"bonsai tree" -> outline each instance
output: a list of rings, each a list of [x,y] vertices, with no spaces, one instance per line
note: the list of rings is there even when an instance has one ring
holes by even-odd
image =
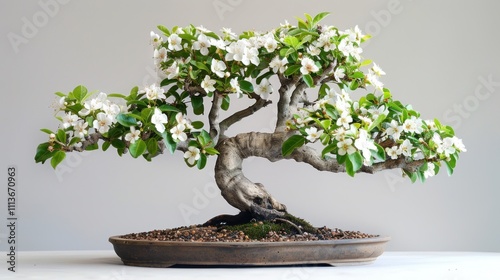
[[[307,14],[294,27],[287,22],[268,32],[247,31],[237,35],[226,29],[217,34],[203,27],[188,26],[183,28],[158,26],[162,34],[151,32],[154,62],[159,74],[159,82],[143,88],[134,87],[128,95],[89,92],[84,86],[78,86],[68,93],[57,92],[59,99],[56,117],[62,122],[57,130],[41,129],[49,135],[48,141],[39,145],[36,152],[35,161],[43,163],[49,159],[53,169],[65,158],[66,153],[96,150],[116,150],[119,156],[127,155],[149,161],[162,154],[183,151],[186,166],[204,168],[209,157],[216,157],[215,180],[223,196],[228,203],[241,211],[240,216],[262,219],[272,219],[285,216],[287,207],[275,199],[262,184],[250,181],[243,173],[242,162],[249,157],[262,157],[270,161],[291,160],[308,164],[319,170],[355,176],[358,172],[371,173],[397,168],[413,182],[433,176],[443,167],[452,175],[460,152],[466,151],[461,140],[454,135],[453,129],[437,120],[423,120],[415,109],[394,99],[390,91],[379,79],[386,74],[376,63],[362,58],[362,43],[369,38],[357,28],[339,31],[338,27],[318,24],[328,13],[321,13],[313,17]],[[269,95],[278,95],[276,105],[277,119],[274,131],[269,133],[250,131],[233,136],[227,134],[228,129],[243,119],[252,117],[265,107],[273,104]],[[230,103],[236,99],[248,99],[249,107],[232,113]],[[207,117],[193,122],[188,117],[193,114]],[[221,110],[226,112],[227,117],[221,118]]]

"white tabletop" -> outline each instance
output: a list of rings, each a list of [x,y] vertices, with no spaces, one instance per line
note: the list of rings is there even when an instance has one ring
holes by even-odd
[[[372,264],[359,266],[347,266],[341,267],[319,266],[258,267],[230,268],[212,268],[208,267],[196,268],[175,267],[167,268],[148,268],[125,266],[113,251],[57,251],[27,252],[21,251],[17,253],[16,272],[9,272],[7,263],[2,262],[0,273],[0,279],[95,279],[118,280],[141,279],[215,279],[219,280],[228,279],[234,280],[239,279],[271,279],[275,280],[288,279],[298,279],[302,280],[313,279],[396,279],[400,280],[421,279],[459,280],[472,279],[500,279],[500,253],[462,252],[386,252]]]

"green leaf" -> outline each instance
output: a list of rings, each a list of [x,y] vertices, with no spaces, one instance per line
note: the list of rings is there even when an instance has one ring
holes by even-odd
[[[107,151],[107,149],[111,146],[111,142],[105,141],[102,145],[101,149],[103,150],[101,151]]]
[[[322,151],[322,157],[324,158],[326,154],[330,153],[336,150],[337,148],[337,144],[335,143],[334,143],[327,145]]]
[[[122,125],[126,127],[136,126],[137,125],[137,121],[134,117],[121,113],[119,114],[118,114],[116,118],[118,122]]]
[[[175,79],[171,79],[165,78],[165,79],[161,81],[160,86],[163,87],[176,82],[178,81]]]
[[[346,172],[349,176],[354,177],[355,173],[353,165],[351,161],[348,156],[344,157],[346,158],[345,163]]]
[[[348,155],[348,158],[352,165],[353,172],[357,172],[363,165],[363,157],[359,151],[353,153]]]
[[[200,157],[197,162],[197,168],[201,170],[202,169],[206,166],[207,160],[207,156],[201,152]]]
[[[55,92],[54,94],[60,97],[66,97],[66,94],[65,94],[61,92]]]
[[[307,85],[307,86],[311,88],[315,86],[314,83],[314,81],[312,77],[310,76],[312,75],[307,74],[302,77],[304,81]]]
[[[192,96],[191,99],[192,103],[193,111],[195,115],[202,115],[204,112],[203,96]]]
[[[355,72],[350,75],[350,78],[357,79],[363,79],[365,76],[363,72],[357,71],[359,72]]]
[[[225,95],[222,101],[221,108],[222,109],[226,111],[229,109],[230,101],[230,97],[227,95]]]
[[[298,45],[300,42],[297,37],[291,36],[286,36],[283,40],[284,44],[289,46],[295,49],[296,49]]]
[[[296,72],[301,68],[301,65],[291,65],[285,70],[284,74],[285,76],[289,76],[294,74]]]
[[[356,80],[352,80],[350,84],[349,85],[349,89],[353,91],[357,89],[359,86],[359,82]]]
[[[240,89],[245,92],[250,93],[254,91],[254,89],[252,83],[248,81],[244,80],[240,80],[238,81],[239,83]]]
[[[320,121],[320,123],[322,127],[324,130],[328,130],[332,122],[331,119],[327,119]]]
[[[151,138],[146,141],[147,149],[148,153],[153,156],[155,156],[157,154],[158,150],[158,141],[156,139],[152,138]]]
[[[80,85],[76,87],[75,88],[72,93],[71,96],[80,102],[81,102],[87,94],[88,91],[87,90],[84,86]]]
[[[55,152],[51,159],[51,165],[55,170],[57,166],[57,165],[62,162],[65,158],[66,157],[66,153],[62,151],[58,150],[60,151]]]
[[[209,133],[205,130],[202,130],[199,135],[198,138],[198,140],[202,147],[204,147],[208,145],[211,145],[212,140]]]
[[[36,163],[40,163],[38,162],[44,163],[45,161],[53,156],[54,152],[50,152],[49,150],[49,146],[52,146],[47,142],[45,143],[39,144],[36,151],[35,158],[34,158]]]
[[[127,96],[126,96],[122,94],[116,93],[111,93],[113,94],[109,94],[108,97],[120,98],[123,99],[127,100]]]
[[[162,112],[181,112],[181,110],[174,106],[167,104],[165,104],[158,107]]]
[[[374,128],[379,126],[382,121],[386,118],[386,115],[384,114],[380,114],[374,122],[368,127],[367,132],[369,132],[374,129]]]
[[[194,129],[201,129],[204,125],[205,124],[201,121],[194,121],[190,123],[192,124],[190,125],[192,125]]]
[[[140,156],[146,151],[147,147],[146,143],[141,139],[139,139],[134,142],[134,143],[130,145],[129,149],[130,153],[133,158],[136,158]]]
[[[300,147],[304,145],[305,143],[305,138],[301,135],[293,135],[285,141],[284,142],[282,146],[282,155],[286,157],[287,156],[291,154],[295,149]]]
[[[41,131],[46,133],[49,134],[54,134],[51,130],[47,129],[41,129]]]
[[[206,64],[195,60],[191,60],[190,63],[195,66],[199,69],[206,71],[207,73],[211,73],[210,69],[206,66]]]
[[[126,148],[126,146],[125,142],[119,139],[115,139],[111,141],[111,145],[117,149],[122,149]]]
[[[318,14],[313,18],[312,25],[313,27],[317,25],[321,20],[330,14],[329,12],[323,12]]]
[[[57,133],[56,137],[58,141],[64,144],[66,144],[67,138],[66,132],[64,130],[60,129],[59,129]]]
[[[161,31],[167,36],[170,36],[171,33],[169,29],[162,25],[158,25],[157,28]]]
[[[73,137],[68,144],[68,146],[71,146],[81,141],[82,140],[78,137]]]
[[[368,59],[364,60],[359,64],[359,67],[366,66],[372,64],[373,61]]]
[[[204,150],[207,154],[212,155],[214,155],[219,154],[218,150],[215,150],[217,149],[210,147],[206,147],[208,148],[204,148]]]
[[[97,143],[90,145],[89,145],[84,149],[87,151],[97,150],[99,147]]]
[[[177,144],[172,137],[172,135],[166,131],[162,133],[162,135],[166,145],[166,147],[170,152],[172,154],[174,153],[177,147]]]
[[[377,148],[377,150],[376,151],[372,150],[370,150],[371,152],[371,154],[376,160],[381,161],[385,161],[386,159],[386,155],[385,151],[383,147],[376,143],[374,143]]]

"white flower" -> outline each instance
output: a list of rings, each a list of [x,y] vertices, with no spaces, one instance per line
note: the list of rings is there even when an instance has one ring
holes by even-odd
[[[336,49],[336,45],[332,42],[331,38],[335,36],[336,35],[336,31],[334,30],[329,30],[321,34],[316,43],[316,47],[325,49],[323,50],[327,52]]]
[[[371,69],[377,76],[381,76],[386,74],[377,64],[373,63],[373,65]]]
[[[198,148],[191,146],[189,146],[187,151],[184,153],[184,157],[190,165],[194,165],[195,162],[200,159],[200,151]]]
[[[168,68],[164,69],[164,74],[166,74],[168,79],[174,79],[178,77],[179,73],[179,67],[176,60]]]
[[[214,86],[216,82],[215,80],[211,79],[209,75],[206,75],[204,79],[201,83],[201,87],[208,93],[209,92],[211,92],[215,91],[215,87]]]
[[[453,138],[449,137],[446,137],[446,139],[445,137],[439,145],[438,143],[437,152],[442,154],[444,153],[447,158],[451,155],[449,154],[453,154],[457,151],[456,150],[454,146],[454,142]]]
[[[230,91],[237,94],[237,98],[241,98],[243,97],[243,93],[242,92],[238,81],[237,78],[234,78],[230,80],[230,84],[231,88]]]
[[[411,118],[406,120],[403,124],[403,128],[404,132],[411,133],[422,133],[423,131],[423,127],[422,129],[423,123],[422,119],[412,116]]]
[[[93,127],[101,133],[105,133],[109,131],[110,127],[111,123],[112,125],[112,120],[109,116],[102,112],[101,112],[97,114],[96,118],[93,122]]]
[[[88,123],[83,121],[84,120],[80,120],[76,122],[77,123],[73,126],[74,132],[76,137],[83,138],[88,134],[88,132],[86,128],[88,127]]]
[[[314,45],[310,45],[307,49],[307,53],[312,56],[319,56],[321,53],[321,49],[317,47]]]
[[[130,132],[125,135],[125,140],[131,143],[131,144],[135,142],[135,141],[139,139],[140,134],[140,130],[136,130],[134,126],[131,126],[130,128]]]
[[[393,139],[397,141],[400,137],[403,130],[403,128],[401,125],[400,127],[398,121],[392,120],[385,132],[386,132],[387,135],[392,137]]]
[[[182,50],[182,40],[176,33],[172,34],[168,37],[168,48],[171,50],[179,51]]]
[[[174,141],[180,141],[182,142],[187,140],[187,135],[184,131],[186,128],[184,124],[178,124],[170,130],[170,133],[172,133],[172,137]]]
[[[154,64],[157,66],[161,64],[161,63],[166,61],[167,59],[167,49],[163,47],[160,49],[156,49],[155,48],[153,57],[154,59]]]
[[[71,113],[71,112],[67,112],[62,118],[62,125],[64,129],[68,128],[72,126],[76,125],[76,124],[79,119],[79,117],[78,116]]]
[[[158,132],[162,133],[165,131],[165,127],[164,124],[168,122],[168,119],[166,115],[162,113],[160,109],[156,108],[155,107],[153,116],[151,117],[151,121],[155,126]]]
[[[410,157],[412,156],[412,152],[413,146],[411,142],[407,139],[405,139],[401,145],[400,144],[399,149],[400,153],[404,155],[405,156]]]
[[[249,48],[247,49],[246,50],[246,60],[245,58],[242,62],[246,65],[249,65],[249,62],[255,65],[258,66],[260,63],[259,53],[257,48]],[[248,62],[245,61],[250,61]]]
[[[338,49],[346,56],[350,56],[359,61],[361,57],[360,55],[362,52],[362,48],[354,46],[352,42],[347,38],[344,38],[339,44]]]
[[[377,75],[374,72],[370,70],[366,77],[368,82],[376,89],[377,89],[382,91],[383,89],[384,84],[379,80]]]
[[[284,72],[286,69],[286,65],[288,62],[287,58],[280,59],[278,55],[271,60],[271,61],[269,65],[270,69],[271,67],[274,73],[276,73],[281,72],[279,73],[284,73]]]
[[[341,82],[340,80],[344,78],[345,76],[345,69],[343,68],[337,67],[334,72],[333,74],[335,79],[337,82]]]
[[[311,58],[306,57],[302,59],[301,63],[302,67],[300,69],[301,73],[305,75],[319,71],[319,68]]]
[[[338,150],[338,154],[341,155],[349,154],[349,155],[355,152],[356,152],[356,148],[352,145],[353,143],[352,139],[348,138],[346,138],[337,143]]]
[[[266,77],[265,79],[262,79],[260,84],[257,85],[254,89],[255,93],[261,96],[261,98],[266,99],[266,100],[269,99],[269,94],[272,93],[273,89],[271,84]]]
[[[157,34],[153,31],[151,31],[150,34],[150,42],[156,50],[159,46],[162,42],[162,38]]]
[[[272,52],[276,49],[278,45],[277,46],[277,42],[274,38],[274,36],[272,33],[268,33],[264,38],[265,39],[264,44],[264,46],[268,52]]]
[[[349,112],[347,111],[343,111],[345,112],[342,112],[341,116],[337,119],[336,123],[338,126],[342,126],[346,129],[349,129],[350,124],[353,120]]]
[[[397,146],[394,146],[390,148],[388,147],[387,146],[385,150],[387,154],[388,155],[392,158],[390,159],[397,159],[401,152],[398,148]]]
[[[198,37],[198,40],[194,42],[192,48],[195,50],[199,50],[202,55],[208,55],[211,44],[206,35],[202,34],[201,33]]]
[[[454,145],[456,149],[457,149],[462,152],[466,152],[467,151],[464,144],[463,145],[462,139],[460,139],[455,136],[453,136],[452,139]]]
[[[226,70],[226,66],[224,62],[219,60],[213,59],[212,58],[211,65],[211,71],[217,75],[218,77],[223,78],[225,75],[224,70]]]
[[[336,129],[333,134],[334,135],[336,140],[339,141],[344,141],[346,138],[347,131],[343,128],[345,127],[340,127]]]
[[[371,155],[371,150],[377,150],[377,147],[374,145],[373,140],[369,139],[369,136],[367,131],[363,129],[360,129],[359,132],[358,138],[356,139],[354,144],[357,149],[361,151],[362,151],[363,156],[365,159],[365,161],[370,161]]]
[[[244,63],[242,64],[249,65],[250,62],[246,54],[247,53],[247,49],[249,45],[248,40],[244,39],[233,42],[228,46],[226,48],[227,54],[226,52],[225,59],[228,61],[233,61],[231,60],[240,61]]]
[[[101,92],[97,97],[85,102],[84,104],[84,108],[77,113],[82,116],[86,116],[91,113],[102,108],[104,103],[107,101],[107,96],[105,93]]]
[[[227,39],[236,39],[237,37],[238,36],[234,33],[232,31],[230,28],[222,28],[221,30],[224,36],[227,37],[229,38]]]
[[[436,131],[437,129],[437,127],[434,121],[432,120],[425,120],[424,122],[431,131]]]
[[[318,131],[316,127],[309,127],[311,128],[306,128],[305,131],[307,134],[307,135],[306,139],[311,142],[315,142],[321,135],[323,131],[323,130]]]
[[[375,120],[382,114],[387,116],[389,112],[385,105],[381,105],[381,106],[377,108],[378,107],[370,107],[372,108],[368,109],[368,113],[370,113],[371,114],[373,119]]]
[[[110,105],[103,106],[103,110],[112,121],[112,123],[116,123],[117,120],[116,119],[117,115],[121,113],[122,109],[116,104],[108,104]]]
[[[431,162],[427,163],[427,169],[428,170],[424,171],[424,177],[426,178],[431,177],[435,175],[435,167],[434,163],[429,163]]]
[[[214,46],[219,49],[224,50],[226,49],[226,43],[225,41],[220,39],[210,38],[209,40],[210,44]]]
[[[180,111],[178,114],[177,112],[175,119],[176,117],[176,122],[185,126],[185,128],[192,129],[194,129],[193,128],[189,120],[184,118],[183,114]]]
[[[145,87],[142,91],[141,89],[140,93],[145,93],[146,98],[149,100],[157,100],[166,99],[166,97],[164,94],[164,89],[160,87],[155,84],[153,84],[148,87]]]

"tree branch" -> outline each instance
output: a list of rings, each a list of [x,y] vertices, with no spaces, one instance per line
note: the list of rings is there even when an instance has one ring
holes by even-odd
[[[219,111],[221,107],[221,105],[223,101],[223,95],[221,94],[217,91],[215,91],[213,95],[212,104],[208,117],[209,124],[210,130],[210,135],[214,142],[217,143],[219,138],[223,136],[223,131],[221,131],[219,121]]]
[[[244,118],[250,116],[259,110],[263,108],[272,103],[272,101],[263,99],[258,95],[256,94],[252,94],[252,96],[255,100],[255,103],[245,109],[236,112],[222,121],[220,123],[220,131],[221,135],[224,135],[225,131],[232,125],[238,122]]]
[[[278,75],[281,85],[278,91],[280,97],[277,106],[277,121],[275,129],[276,132],[283,132],[286,128],[286,123],[291,117],[292,112],[290,112],[290,99],[292,94],[292,90],[299,80],[301,76],[297,75],[292,78],[286,78],[281,74]]]

